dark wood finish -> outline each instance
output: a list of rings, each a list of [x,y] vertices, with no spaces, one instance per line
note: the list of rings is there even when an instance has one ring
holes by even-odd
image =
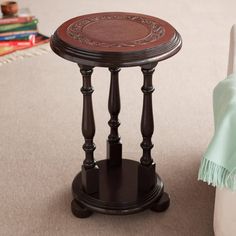
[[[165,192],[164,192],[161,197],[161,198],[154,202],[153,203],[150,209],[153,211],[158,212],[163,212],[167,210],[169,208],[170,204],[170,196]]]
[[[181,38],[178,32],[168,23],[158,18],[146,15],[134,13],[112,12],[98,13],[76,17],[67,21],[60,26],[51,38],[51,46],[54,52],[66,59],[81,64],[93,66],[115,67],[134,66],[150,63],[154,61],[160,61],[172,56],[178,52],[182,44]]]
[[[151,150],[153,147],[152,141],[151,140],[154,130],[153,110],[152,103],[152,94],[154,90],[154,88],[152,82],[152,75],[155,69],[155,67],[157,63],[153,63],[153,64],[146,65],[142,67],[142,71],[144,76],[144,81],[143,85],[141,89],[143,93],[143,107],[142,112],[141,127],[141,131],[143,138],[143,142],[142,140],[141,146],[143,150],[143,154],[140,160],[141,164],[147,166],[151,165],[153,161],[152,157],[151,156]]]
[[[92,215],[94,213],[88,209],[88,208],[83,205],[78,201],[74,199],[73,199],[71,203],[71,210],[73,214],[73,215],[79,218],[86,218]]]
[[[83,79],[83,85],[81,89],[83,96],[83,104],[82,127],[82,131],[85,141],[83,148],[85,152],[85,160],[83,161],[82,172],[82,181],[84,189],[88,193],[93,193],[98,191],[98,186],[99,170],[94,160],[94,151],[96,147],[94,143],[93,144],[93,140],[95,133],[95,124],[93,111],[92,98],[93,88],[91,84],[91,76],[94,68],[87,66],[79,65],[80,69]]]
[[[113,166],[117,166],[121,165],[122,159],[122,145],[120,141],[120,137],[118,132],[118,128],[120,124],[118,117],[120,110],[120,100],[119,83],[119,79],[118,74],[120,70],[120,68],[109,68],[111,75],[110,90],[109,95],[108,108],[110,115],[110,119],[108,123],[110,127],[110,133],[108,137],[107,144],[107,159],[109,160],[109,164]]]
[[[153,187],[156,183],[156,172],[155,167],[156,169],[156,165],[154,162],[148,166],[140,164],[139,163],[138,175],[139,191],[142,192],[149,192]]]
[[[78,202],[88,210],[107,214],[116,214],[123,215],[135,213],[150,208],[154,202],[158,201],[161,197],[163,193],[163,184],[159,176],[156,174],[156,185],[148,192],[138,192],[138,183],[137,178],[139,162],[127,159],[123,159],[121,167],[110,168],[106,160],[98,161],[97,164],[100,170],[99,193],[88,194],[83,190],[81,178],[81,172],[75,178],[72,185],[72,190],[74,198]]]
[[[152,82],[152,76],[155,69],[156,63],[152,63],[141,67],[144,76],[144,80],[143,85],[141,89],[143,93],[143,105],[141,123],[141,131],[143,139],[141,145],[143,152],[143,154],[140,160],[139,171],[138,175],[139,183],[139,191],[149,191],[155,184],[156,179],[155,176],[155,164],[151,156],[151,149],[153,148],[153,144],[151,139],[154,131],[153,106],[152,108],[152,93],[154,92],[154,88]]]
[[[90,14],[76,17],[67,21],[60,26],[51,38],[50,43],[52,50],[58,55],[79,65],[83,78],[83,86],[81,90],[83,94],[83,107],[82,130],[85,141],[83,148],[85,152],[85,158],[81,170],[74,179],[72,186],[72,191],[74,198],[71,204],[72,213],[79,218],[89,217],[94,211],[109,214],[132,214],[149,208],[158,212],[166,210],[170,202],[168,194],[164,193],[164,185],[155,170],[155,164],[151,155],[153,144],[151,139],[154,131],[154,123],[152,103],[152,93],[154,89],[152,83],[152,74],[157,63],[174,55],[179,51],[182,45],[182,39],[178,32],[168,23],[156,17],[134,13],[112,12]],[[143,152],[140,162],[126,159],[122,159],[122,146],[118,130],[119,125],[120,99],[118,75],[120,67],[141,66],[144,78],[143,88],[143,106],[141,124],[141,131],[143,139],[141,145]],[[91,75],[94,66],[108,67],[111,73],[111,79],[108,106],[110,117],[109,123],[110,131],[107,142],[107,159],[95,162],[94,157],[95,144],[93,142],[95,131],[95,126],[92,102],[92,94]]]

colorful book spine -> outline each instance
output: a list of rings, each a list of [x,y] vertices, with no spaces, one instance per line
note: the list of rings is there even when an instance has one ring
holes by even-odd
[[[37,30],[25,30],[27,31],[22,31],[10,32],[0,33],[0,38],[4,37],[8,37],[17,36],[17,37],[21,35],[25,35],[36,34],[37,32]]]
[[[33,46],[35,43],[36,36],[34,35],[30,35],[28,39],[29,40],[23,40],[25,41],[19,40],[4,41],[0,41],[0,47],[18,46]]]
[[[15,46],[31,46],[34,44],[30,41],[8,41],[10,42],[6,41],[2,41],[4,42],[0,42],[0,47],[4,47]]]
[[[15,45],[9,46],[4,46],[0,47],[0,57],[8,54],[18,50],[22,50],[34,47],[39,45],[44,44],[49,42],[49,37],[43,35],[38,33],[35,37],[35,41],[32,45],[22,46],[13,46]]]
[[[36,18],[33,16],[21,16],[19,17],[14,17],[0,18],[0,25],[13,24],[21,23],[25,23],[30,22]]]
[[[29,40],[29,37],[32,35],[36,35],[36,33],[29,33],[31,34],[26,33],[26,34],[13,35],[7,36],[0,36],[0,41],[4,41],[15,40]]]
[[[30,22],[26,23],[12,24],[4,25],[0,25],[0,33],[2,33],[12,31],[16,31],[29,30],[33,30],[37,29],[37,25],[38,21],[39,20],[35,19]]]

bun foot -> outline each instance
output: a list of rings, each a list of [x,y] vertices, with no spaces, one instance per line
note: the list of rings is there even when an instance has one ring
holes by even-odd
[[[164,192],[161,198],[155,202],[153,204],[150,209],[153,211],[158,212],[162,212],[166,211],[169,207],[170,203],[170,199],[169,195],[165,192]]]
[[[86,218],[92,215],[94,213],[91,211],[79,202],[78,201],[74,199],[73,201],[72,199],[71,206],[71,210],[74,216],[78,217],[79,218]]]

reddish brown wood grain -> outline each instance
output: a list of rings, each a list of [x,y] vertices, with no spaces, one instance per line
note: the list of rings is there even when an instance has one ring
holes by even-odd
[[[51,38],[51,47],[55,52],[66,59],[82,64],[93,66],[107,66],[111,67],[116,65],[123,66],[132,66],[149,63],[150,62],[163,60],[177,53],[181,47],[182,42],[179,33],[168,23],[158,18],[146,15],[134,13],[114,12],[108,12],[104,13],[98,13],[79,16],[69,20],[62,24]]]

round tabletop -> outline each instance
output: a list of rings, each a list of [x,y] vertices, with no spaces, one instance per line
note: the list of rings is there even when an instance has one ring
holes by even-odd
[[[116,12],[106,12],[104,13],[97,13],[80,16],[71,19],[65,22],[59,27],[51,38],[51,47],[56,54],[66,59],[80,64],[94,66],[103,66],[107,67],[114,66],[135,66],[163,60],[172,56],[180,50],[182,43],[181,37],[177,31],[168,23],[158,18],[146,15],[134,13]]]

